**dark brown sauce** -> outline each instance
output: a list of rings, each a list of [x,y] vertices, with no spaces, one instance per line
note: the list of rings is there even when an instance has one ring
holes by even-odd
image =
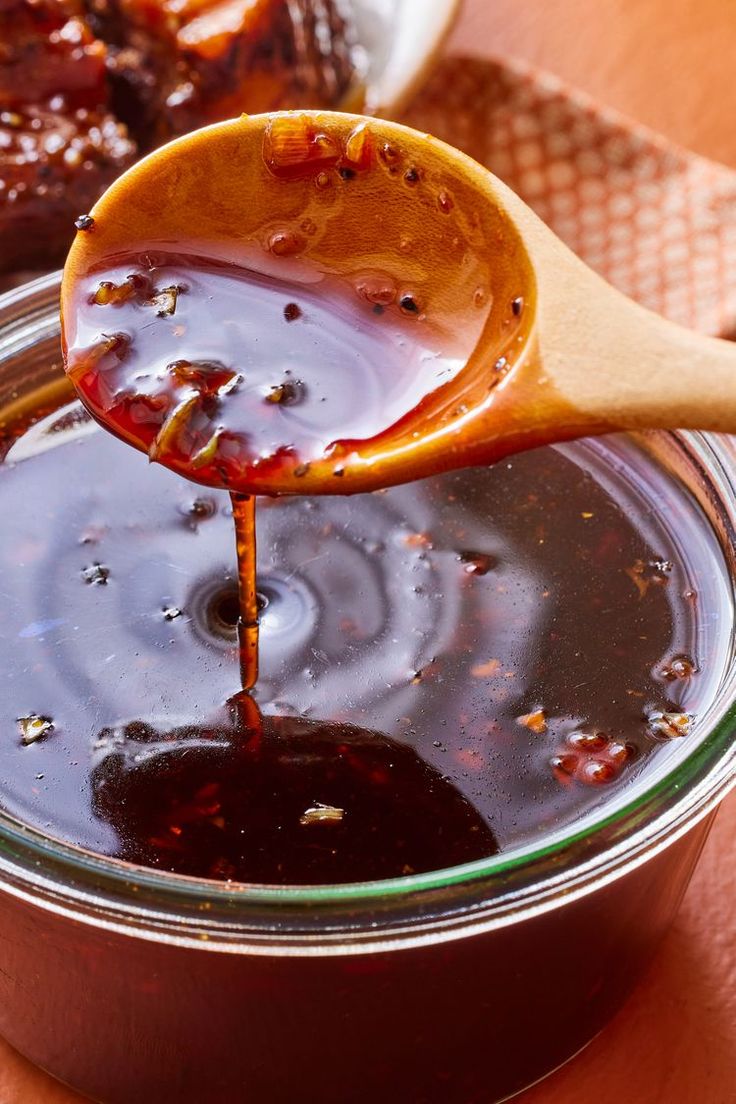
[[[624,794],[690,738],[676,718],[698,711],[719,668],[718,612],[722,599],[717,546],[695,505],[633,445],[596,443],[530,453],[487,469],[453,473],[371,495],[260,501],[257,581],[260,609],[260,674],[252,696],[239,694],[238,581],[232,554],[232,506],[226,493],[194,487],[97,430],[75,405],[28,429],[10,425],[0,443],[0,580],[0,763],[3,809],[45,833],[101,853],[180,873],[266,883],[346,882],[424,871],[543,840]]]
[[[255,739],[244,740],[242,727],[191,725],[172,730],[137,724],[103,732],[98,743],[109,748],[90,777],[94,816],[118,827],[122,857],[140,864],[221,879],[246,878],[255,883],[337,882],[443,868],[497,852],[493,831],[474,806],[446,777],[423,761],[411,747],[354,726],[284,716],[264,718]]]
[[[145,254],[117,259],[80,283],[67,325],[66,367],[87,407],[104,426],[160,463],[202,484],[244,493],[267,474],[279,489],[279,476],[288,470],[305,476],[312,462],[331,458],[332,491],[341,494],[345,460],[356,441],[379,444],[386,431],[420,408],[423,400],[460,370],[463,361],[449,336],[434,329],[415,300],[375,274],[350,282],[303,265],[291,278],[288,259],[278,260],[287,275],[277,278],[249,269],[186,256]]]
[[[258,600],[256,580],[256,505],[254,496],[232,494],[231,499],[236,539],[236,549],[238,565],[238,584],[239,602],[237,626],[240,652],[241,679],[243,690],[250,690],[255,686],[258,676]]]

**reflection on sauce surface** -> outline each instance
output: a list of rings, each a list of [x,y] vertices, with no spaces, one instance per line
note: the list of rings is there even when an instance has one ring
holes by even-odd
[[[357,442],[378,449],[384,433],[420,407],[426,396],[454,378],[472,348],[468,341],[455,343],[428,320],[416,298],[379,274],[358,276],[351,282],[308,269],[309,282],[287,281],[233,265],[217,265],[195,258],[145,255],[120,261],[83,281],[74,306],[73,341],[67,352],[67,368],[87,406],[105,426],[168,467],[207,485],[247,491],[253,479],[278,478],[285,469],[305,477],[312,461],[333,458],[331,474],[336,481],[344,476],[344,463]]]
[[[257,587],[261,612],[261,668],[255,694],[264,722],[231,705],[239,683],[231,506],[227,495],[188,484],[98,430],[75,403],[0,446],[0,512],[14,521],[0,530],[0,669],[3,673],[0,725],[4,809],[50,834],[107,854],[210,877],[312,882],[394,875],[521,846],[578,820],[627,787],[683,742],[720,664],[717,614],[724,594],[716,545],[696,507],[631,443],[611,441],[540,450],[488,468],[451,474],[369,495],[260,501]],[[342,739],[348,749],[329,772],[323,765]],[[278,835],[284,850],[263,844]]]

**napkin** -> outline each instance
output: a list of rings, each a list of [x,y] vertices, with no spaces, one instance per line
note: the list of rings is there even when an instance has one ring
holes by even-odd
[[[736,338],[736,171],[691,153],[570,87],[557,78],[521,63],[449,56],[436,65],[431,77],[401,117],[401,121],[444,140],[481,162],[522,197],[569,247],[613,285],[649,308],[681,324],[714,335]]]

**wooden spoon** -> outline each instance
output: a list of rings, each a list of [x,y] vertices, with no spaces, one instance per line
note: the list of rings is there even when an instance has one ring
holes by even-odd
[[[397,124],[332,112],[301,112],[247,117],[209,127],[167,145],[133,167],[106,192],[79,233],[68,257],[62,285],[63,336],[69,370],[79,387],[80,373],[73,356],[82,289],[120,254],[171,251],[250,266],[256,253],[269,273],[286,264],[334,275],[365,292],[366,272],[380,275],[383,287],[393,289],[395,311],[405,304],[447,342],[446,352],[463,366],[397,420],[362,440],[337,441],[320,455],[282,460],[277,467],[246,465],[227,489],[245,493],[351,493],[403,482],[443,470],[487,463],[537,444],[614,431],[677,427],[736,432],[736,346],[689,332],[649,312],[615,291],[571,253],[519,198],[481,166],[448,145]],[[181,459],[171,467],[217,486],[218,475],[190,470]],[[90,402],[94,415],[104,422],[106,413]]]

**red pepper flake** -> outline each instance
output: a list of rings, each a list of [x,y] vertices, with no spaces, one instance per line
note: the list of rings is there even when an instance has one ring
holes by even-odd
[[[565,784],[575,781],[588,785],[605,785],[616,781],[622,771],[636,756],[636,750],[631,744],[626,744],[599,731],[588,732],[582,731],[574,731],[567,736],[565,744],[551,760],[551,765],[556,777]]]
[[[688,656],[684,654],[678,654],[672,658],[669,662],[660,669],[660,677],[668,681],[675,681],[689,678],[696,673],[698,669],[694,661]]]
[[[623,569],[639,591],[640,598],[644,597],[651,586],[663,586],[667,584],[674,565],[669,561],[660,559],[647,561],[637,559],[631,567]]]
[[[452,210],[454,206],[454,201],[451,195],[446,190],[442,190],[438,193],[437,200],[438,207],[443,214],[449,214]]]
[[[316,802],[312,806],[308,807],[300,817],[299,822],[301,826],[308,826],[316,824],[322,824],[339,823],[345,818],[345,810],[341,808]]]
[[[132,342],[131,337],[125,333],[115,333],[111,334],[102,334],[99,340],[78,354],[73,362],[67,366],[67,372],[74,383],[78,382],[90,371],[94,370],[97,366],[104,367],[101,363],[108,355],[114,356],[116,360],[121,361],[127,356]]]
[[[228,881],[232,881],[236,873],[236,867],[228,860],[224,857],[220,857],[212,863],[209,872],[209,876],[214,879]]]
[[[302,252],[306,245],[305,239],[300,235],[290,230],[286,229],[272,233],[268,240],[268,248],[270,252],[277,256],[291,256]]]
[[[384,164],[391,169],[395,169],[402,157],[401,150],[386,141],[380,148],[379,155]]]
[[[172,285],[159,290],[157,289],[147,304],[157,308],[156,312],[158,317],[164,317],[173,315],[176,311],[178,296],[186,290],[182,285]]]
[[[501,661],[495,657],[475,666],[471,669],[471,675],[476,678],[486,678],[495,677],[499,672],[501,668]]]
[[[527,714],[520,716],[516,718],[518,724],[525,727],[535,734],[542,735],[546,733],[547,729],[547,725],[546,716],[544,710],[540,708]]]
[[[286,380],[278,384],[272,385],[269,391],[265,396],[265,401],[271,404],[283,406],[290,406],[295,405],[302,401],[306,392],[306,388],[301,380],[295,379],[293,380]]]
[[[650,733],[655,739],[666,740],[685,737],[689,734],[694,718],[693,714],[682,712],[670,712],[654,711],[648,714],[647,721]]]
[[[264,135],[263,156],[266,165],[274,175],[294,178],[309,175],[328,166],[336,164],[341,154],[338,144],[334,138],[317,127],[312,119],[302,114],[297,113],[275,117],[271,120]]]
[[[374,139],[368,123],[364,121],[358,124],[346,139],[344,150],[344,158],[354,169],[363,170],[368,169],[372,161],[374,148]]]
[[[95,305],[103,306],[114,305],[125,302],[135,294],[135,287],[131,282],[126,280],[121,284],[115,284],[111,281],[107,280],[103,280],[91,297],[90,302]]]
[[[566,786],[571,786],[573,779],[577,765],[577,761],[574,756],[568,755],[557,755],[552,758],[551,763],[555,776],[560,783]]]
[[[21,741],[24,746],[28,746],[50,734],[54,731],[54,723],[51,718],[35,714],[32,714],[17,718],[21,734]]]
[[[403,538],[403,543],[410,548],[416,548],[431,549],[433,546],[430,538],[427,533],[408,533]]]
[[[625,574],[629,577],[636,587],[639,593],[640,598],[645,597],[651,581],[644,577],[644,571],[645,565],[643,561],[639,559],[630,567],[625,569]]]
[[[574,748],[587,752],[597,752],[602,750],[607,746],[608,738],[604,733],[598,732],[587,732],[577,731],[570,734],[567,739],[567,743]]]
[[[471,575],[484,576],[496,566],[496,561],[494,557],[489,554],[467,550],[458,553],[457,557],[458,561],[464,565],[463,569],[466,574]]]
[[[214,395],[237,379],[237,373],[220,362],[203,360],[195,361],[182,359],[171,362],[165,370],[174,377],[178,383],[187,386],[193,387],[203,395]]]
[[[614,764],[601,760],[588,760],[577,773],[581,781],[585,781],[594,785],[607,784],[615,779],[617,772]]]
[[[371,273],[360,276],[355,282],[355,290],[361,298],[370,303],[384,307],[391,305],[395,301],[397,293],[395,284],[390,277],[376,273]]]

